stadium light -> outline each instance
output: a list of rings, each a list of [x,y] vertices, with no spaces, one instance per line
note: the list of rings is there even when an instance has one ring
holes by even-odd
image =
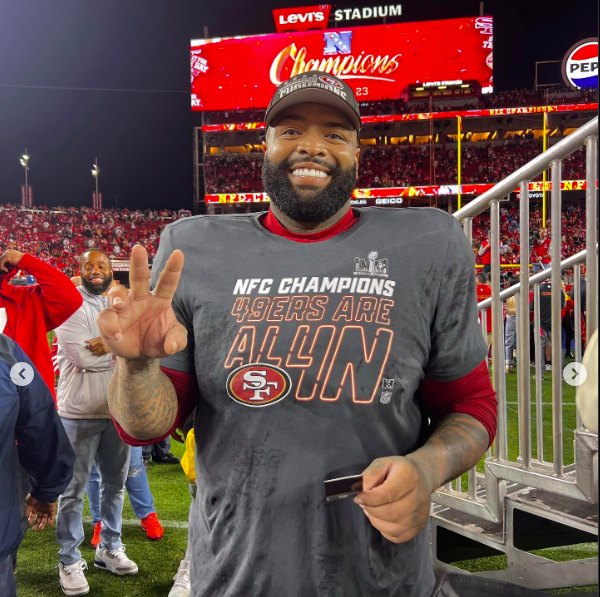
[[[24,167],[25,175],[25,186],[24,203],[23,203],[25,207],[33,207],[29,205],[28,179],[28,172],[29,168],[28,164],[29,156],[27,152],[27,148],[25,148],[25,152],[20,159],[20,164]]]
[[[95,206],[99,206],[99,173],[98,160],[99,159],[95,158],[95,163],[93,164],[91,172],[93,177],[95,178],[95,183],[96,188],[95,195]]]

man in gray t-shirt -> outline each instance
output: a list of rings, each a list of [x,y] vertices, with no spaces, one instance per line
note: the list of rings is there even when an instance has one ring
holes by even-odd
[[[477,323],[473,253],[456,219],[435,209],[349,209],[356,177],[360,118],[354,94],[345,82],[324,73],[310,72],[293,78],[278,89],[268,109],[263,180],[272,201],[270,214],[185,218],[166,227],[152,270],[151,288],[145,250],[137,246],[132,254],[131,295],[118,286],[110,294],[110,307],[98,317],[103,339],[120,360],[109,395],[111,411],[124,438],[144,443],[167,435],[195,405],[197,494],[192,551],[192,597],[430,597],[434,587],[427,527],[432,491],[471,468],[486,451],[492,436],[478,420],[465,414],[450,414],[431,431],[418,390],[423,377],[438,383],[461,379],[480,365],[487,351]],[[363,473],[363,490],[354,498],[327,502],[323,481]],[[331,229],[337,230],[324,240],[314,234]],[[198,390],[197,401],[182,386]],[[304,233],[309,243],[290,239]],[[278,225],[290,234],[273,233]]]

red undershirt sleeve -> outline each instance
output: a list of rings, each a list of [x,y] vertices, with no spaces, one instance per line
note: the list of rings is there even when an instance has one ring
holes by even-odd
[[[134,446],[138,446],[149,445],[163,440],[170,436],[176,429],[181,427],[186,419],[191,415],[198,402],[199,392],[196,378],[192,375],[164,367],[160,368],[169,378],[173,384],[177,395],[178,403],[178,412],[174,423],[167,433],[162,436],[153,439],[141,440],[136,439],[128,435],[113,417],[113,420],[118,433],[122,440],[129,445]]]
[[[497,403],[496,394],[492,386],[485,360],[468,374],[456,380],[444,382],[439,382],[426,378],[422,380],[419,389],[420,395],[426,412],[435,426],[445,417],[454,413],[466,414],[478,420],[485,428],[489,436],[489,446],[493,443],[496,434],[497,418]]]

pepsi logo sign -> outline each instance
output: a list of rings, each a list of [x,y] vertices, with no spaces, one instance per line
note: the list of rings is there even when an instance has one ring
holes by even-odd
[[[562,68],[563,78],[569,86],[577,88],[598,88],[598,38],[589,38],[579,42],[569,49],[563,60]]]
[[[284,399],[291,390],[291,380],[287,372],[280,368],[272,365],[261,363],[253,363],[236,368],[230,373],[227,380],[227,391],[231,399],[246,406],[255,407],[269,406]]]

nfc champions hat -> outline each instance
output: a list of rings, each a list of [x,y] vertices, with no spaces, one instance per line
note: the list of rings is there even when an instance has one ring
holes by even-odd
[[[267,127],[271,125],[281,113],[289,107],[297,104],[312,102],[330,106],[338,110],[348,117],[358,131],[361,127],[361,121],[359,107],[352,89],[347,83],[337,77],[327,73],[318,71],[310,71],[295,76],[281,84],[277,89],[266,111],[265,120]]]

